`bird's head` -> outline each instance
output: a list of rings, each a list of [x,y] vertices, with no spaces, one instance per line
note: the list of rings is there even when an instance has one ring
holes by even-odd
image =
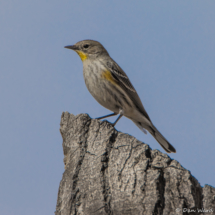
[[[101,43],[98,42],[93,40],[85,40],[78,42],[74,45],[65,46],[65,48],[74,50],[80,57],[82,61],[85,61],[87,59],[94,59],[100,56],[105,56],[103,55],[109,56],[108,52],[106,50]]]

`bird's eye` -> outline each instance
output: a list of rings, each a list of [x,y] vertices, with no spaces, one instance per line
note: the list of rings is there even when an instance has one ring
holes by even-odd
[[[86,43],[83,47],[86,49],[89,47],[88,43],[87,45]]]

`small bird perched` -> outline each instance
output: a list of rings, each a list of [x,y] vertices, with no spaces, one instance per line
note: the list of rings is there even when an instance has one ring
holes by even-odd
[[[124,116],[130,119],[146,134],[146,129],[152,135],[163,148],[167,153],[176,152],[175,148],[171,145],[157,129],[153,124],[142,104],[142,103],[135,89],[126,74],[119,66],[109,55],[106,49],[99,42],[91,40],[85,40],[78,42],[74,45],[64,47],[75,51],[80,57],[83,63],[83,72],[85,83],[89,91],[99,104],[112,111],[112,114],[97,118],[98,119],[103,119],[112,116],[120,114],[116,121],[113,123],[113,127],[117,123],[122,116]]]

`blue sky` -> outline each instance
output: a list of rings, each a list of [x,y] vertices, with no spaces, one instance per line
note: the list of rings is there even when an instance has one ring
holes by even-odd
[[[126,1],[100,1],[96,0],[88,1],[64,1],[48,0],[44,1],[10,0],[1,0],[0,5],[0,38],[1,44],[0,59],[0,137],[1,143],[0,158],[0,202],[1,214],[8,215],[41,215],[54,214],[59,184],[64,170],[62,144],[62,139],[59,131],[61,114],[65,110],[74,114],[87,113],[93,118],[105,115],[111,112],[98,104],[89,93],[84,83],[82,71],[82,63],[77,53],[62,48],[66,45],[71,45],[83,39],[92,39],[100,41],[106,48],[111,56],[125,71],[138,92],[143,104],[154,124],[176,149],[177,153],[169,156],[178,161],[196,177],[203,187],[206,183],[215,187],[215,175],[214,168],[215,134],[214,129],[215,111],[215,2],[211,0],[205,1],[194,0],[186,1]],[[148,144],[153,149],[163,150],[150,134],[145,135],[128,119],[122,118],[116,126],[117,130],[127,133]],[[109,119],[112,123],[115,117]]]

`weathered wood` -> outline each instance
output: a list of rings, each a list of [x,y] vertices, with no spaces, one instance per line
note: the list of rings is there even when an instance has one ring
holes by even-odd
[[[82,114],[75,116],[66,112],[62,114],[60,131],[63,139],[63,145],[65,169],[59,188],[56,210],[55,215],[139,215],[166,214],[171,215],[182,214],[205,214],[197,211],[201,209],[212,210],[204,213],[207,214],[215,214],[215,188],[206,185],[203,189],[194,177],[175,160],[157,150],[151,150],[149,146],[129,135],[119,132],[113,128],[111,124],[106,121],[102,122],[91,118],[86,114]],[[188,209],[193,212],[188,213]]]

